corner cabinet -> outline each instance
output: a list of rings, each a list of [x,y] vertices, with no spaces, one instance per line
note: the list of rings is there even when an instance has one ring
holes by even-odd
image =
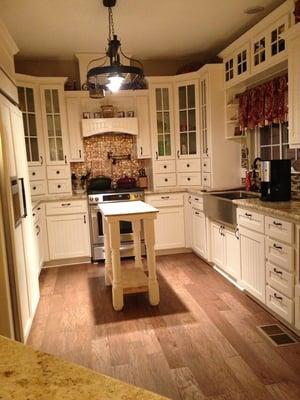
[[[45,141],[46,155],[47,165],[59,165],[68,164],[69,160],[67,130],[66,115],[64,97],[63,84],[41,84],[40,88],[42,111],[42,117]]]
[[[138,121],[137,149],[137,157],[140,159],[151,158],[151,142],[150,127],[149,108],[149,104],[148,93],[144,95],[136,95],[135,102],[136,100],[136,110]]]
[[[295,24],[286,35],[287,40],[288,60],[288,68],[289,90],[289,96],[288,100],[289,108],[288,112],[289,112],[288,118],[289,122],[289,146],[292,148],[300,148],[300,112],[299,114],[300,106],[300,24]]]

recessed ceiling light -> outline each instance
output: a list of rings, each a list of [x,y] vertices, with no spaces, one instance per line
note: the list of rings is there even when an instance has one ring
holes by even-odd
[[[264,7],[262,6],[252,6],[254,7],[250,7],[244,10],[244,13],[249,15],[256,14],[263,11],[264,9]]]

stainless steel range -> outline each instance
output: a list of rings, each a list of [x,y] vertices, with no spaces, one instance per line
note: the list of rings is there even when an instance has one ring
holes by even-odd
[[[144,191],[138,188],[134,188],[126,190],[122,189],[108,189],[98,190],[94,188],[93,190],[88,190],[89,211],[91,238],[91,252],[93,261],[103,260],[105,259],[104,240],[102,216],[98,208],[98,204],[109,202],[112,202],[144,200]],[[133,256],[133,239],[131,223],[126,221],[120,221],[120,236],[121,244],[120,249],[121,257],[126,257]],[[145,255],[145,246],[144,242],[143,229],[141,231],[141,243],[142,255]]]

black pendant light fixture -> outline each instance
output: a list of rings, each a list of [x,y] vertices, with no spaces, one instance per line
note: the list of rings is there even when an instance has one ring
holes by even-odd
[[[83,87],[83,89],[89,90],[90,97],[95,98],[100,98],[104,97],[106,91],[116,92],[119,90],[128,90],[147,89],[147,82],[144,76],[143,65],[137,60],[126,56],[123,52],[121,47],[121,43],[114,31],[114,25],[112,9],[116,4],[116,0],[103,0],[103,5],[108,8],[108,20],[109,24],[108,45],[105,56],[90,61],[87,68],[93,63],[97,61],[102,62],[99,66],[89,69],[87,73],[87,80]],[[120,60],[120,54],[128,61],[128,65],[123,65]]]

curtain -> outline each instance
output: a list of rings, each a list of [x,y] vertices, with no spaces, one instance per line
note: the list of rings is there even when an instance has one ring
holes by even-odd
[[[274,79],[256,87],[249,89],[238,95],[239,99],[239,123],[242,130],[246,128],[253,128],[257,126],[261,127],[275,123],[282,123],[287,121],[288,115],[288,76],[286,75],[274,78]]]

